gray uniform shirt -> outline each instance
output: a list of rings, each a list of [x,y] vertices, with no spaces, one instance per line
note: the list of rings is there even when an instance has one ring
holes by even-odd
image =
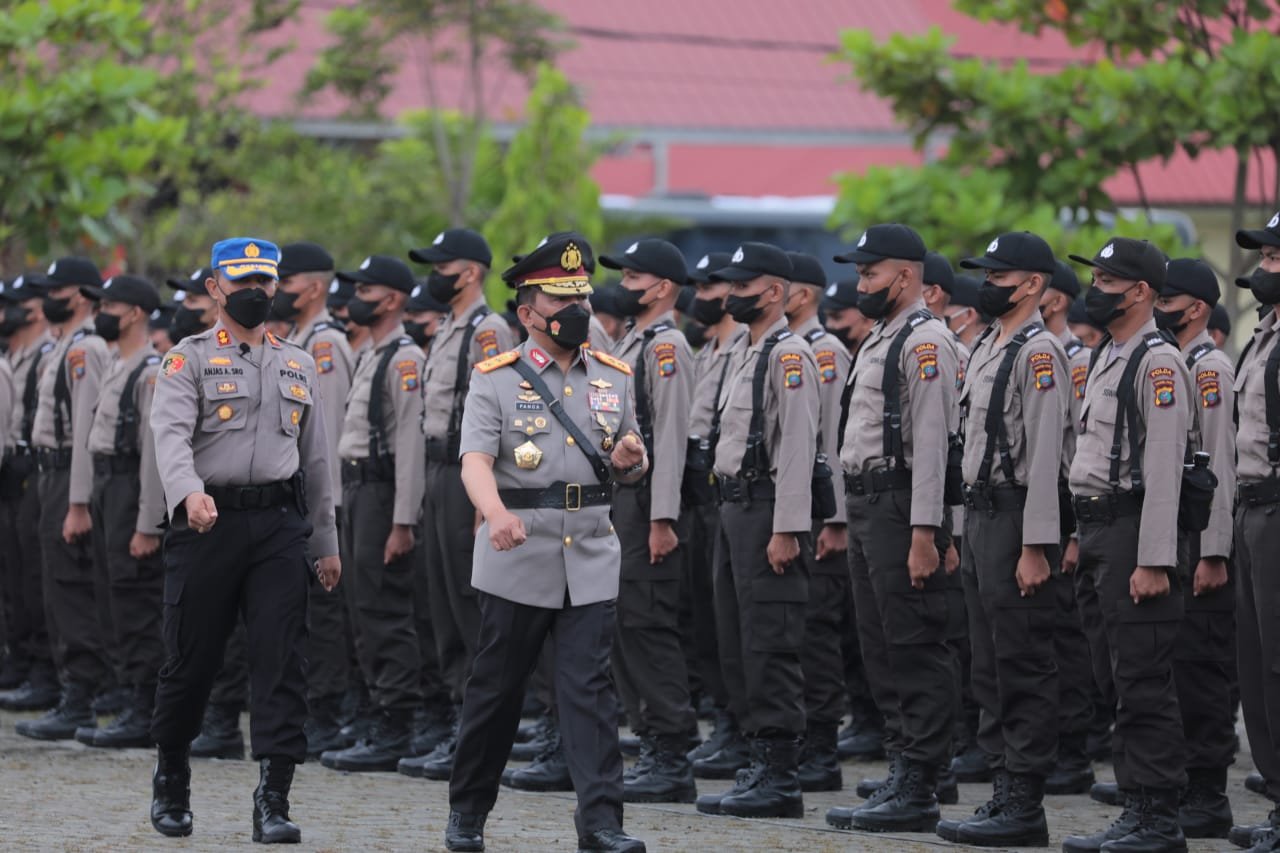
[[[157,466],[153,434],[149,422],[159,370],[160,357],[150,342],[126,359],[114,356],[104,375],[88,441],[90,454],[115,455],[117,432],[120,421],[121,402],[129,377],[135,369],[142,368],[132,390],[132,406],[137,419],[135,435],[131,437],[139,454],[139,475],[140,485],[138,513],[135,528],[136,532],[159,536],[165,512],[164,495]]]
[[[1067,330],[1059,338],[1067,355],[1070,384],[1069,403],[1063,434],[1063,453],[1061,475],[1065,480],[1069,475],[1071,461],[1075,454],[1076,446],[1088,376],[1088,367],[1092,351]]]
[[[1272,467],[1268,459],[1267,447],[1269,436],[1266,414],[1265,379],[1265,367],[1267,359],[1273,349],[1280,344],[1280,313],[1273,311],[1263,318],[1255,328],[1251,347],[1241,360],[1234,384],[1236,407],[1239,413],[1239,427],[1237,435],[1238,463],[1237,475],[1240,484],[1253,484],[1277,475],[1277,470]]]
[[[810,532],[812,527],[812,473],[817,449],[820,409],[816,363],[810,346],[800,336],[788,333],[771,351],[763,392],[763,419],[765,443],[775,489],[773,533]],[[714,469],[718,477],[736,478],[740,476],[753,412],[753,375],[765,341],[776,332],[788,330],[783,316],[753,343],[748,333],[738,340],[731,351],[732,365],[718,404],[722,413],[720,438],[716,449]]]
[[[724,367],[730,363],[729,356],[738,340],[747,333],[745,327],[739,327],[730,338],[729,343],[721,347],[716,337],[709,338],[696,355],[694,363],[695,381],[690,412],[689,435],[701,438],[709,438],[717,400],[717,390]]]
[[[317,375],[316,396],[323,400],[323,413],[326,423],[327,448],[331,462],[331,472],[336,505],[341,506],[341,472],[338,460],[337,446],[341,434],[347,396],[350,388],[355,361],[344,333],[336,326],[327,310],[323,310],[308,323],[295,328],[291,340],[311,355],[316,365]]]
[[[425,357],[421,349],[396,329],[360,356],[350,389],[338,452],[341,460],[365,460],[370,456],[369,402],[373,393],[382,394],[383,430],[387,448],[395,457],[395,498],[392,520],[394,524],[413,525],[419,521],[424,490],[425,448],[419,429],[423,411],[423,401],[419,384]],[[389,363],[380,389],[372,388],[377,367],[388,348],[397,348]]]
[[[150,417],[157,461],[170,519],[189,495],[204,491],[206,486],[252,486],[287,480],[301,469],[304,473],[312,532],[309,549],[313,558],[338,555],[333,496],[322,403],[315,394],[316,370],[313,360],[301,348],[269,335],[263,345],[242,349],[220,321],[210,329],[182,340],[162,360]]]
[[[32,443],[36,448],[57,449],[70,447],[72,453],[70,475],[69,504],[88,504],[92,492],[93,472],[87,442],[102,375],[110,361],[111,356],[106,343],[92,331],[92,323],[88,322],[79,329],[64,336],[46,357],[54,369],[44,370],[39,383],[37,412],[33,428]],[[62,411],[63,435],[61,444],[57,438],[55,407],[55,389],[59,365],[66,375],[70,400],[70,412]]]
[[[825,454],[833,470],[839,467],[839,425],[842,392],[847,379],[851,361],[848,351],[837,338],[822,327],[815,316],[794,330],[811,346],[816,364],[820,405],[820,440],[819,451]],[[844,499],[836,499],[836,515],[823,520],[825,524],[846,524],[847,505]]]
[[[50,356],[56,344],[52,336],[46,332],[30,345],[20,350],[11,349],[7,357],[12,369],[14,388],[9,420],[0,420],[0,428],[4,428],[4,448],[9,449],[17,447],[22,440],[22,422],[25,415],[24,397],[30,372],[35,369],[37,386],[51,360]],[[36,356],[40,355],[38,366]]]
[[[903,454],[912,475],[911,525],[940,527],[944,514],[943,496],[949,432],[956,430],[958,413],[956,381],[958,374],[958,357],[951,334],[938,319],[929,319],[918,325],[908,339],[899,358],[899,390],[901,402]],[[878,322],[861,347],[850,371],[854,386],[841,454],[841,463],[845,473],[860,474],[892,465],[892,459],[884,454],[883,428],[884,396],[881,388],[888,351],[894,338],[910,316],[925,306],[920,300],[888,323]]]
[[[1233,519],[1232,510],[1236,487],[1236,433],[1233,418],[1235,399],[1234,385],[1235,381],[1234,367],[1225,353],[1215,347],[1207,331],[1203,331],[1182,350],[1185,358],[1200,351],[1200,356],[1188,367],[1194,390],[1190,408],[1196,413],[1197,447],[1210,454],[1210,468],[1218,479],[1208,526],[1200,535],[1200,556],[1226,558],[1230,555],[1233,536]]]
[[[515,351],[481,363],[474,369],[464,410],[460,455],[477,452],[494,458],[493,470],[498,488],[545,488],[559,481],[595,487],[599,482],[590,463],[572,437],[510,364],[518,357],[526,361],[560,400],[568,416],[590,440],[607,465],[609,453],[602,448],[629,432],[639,433],[635,419],[632,377],[628,366],[590,347],[579,351],[565,376],[551,357],[528,340]],[[496,552],[489,541],[487,521],[476,532],[472,584],[478,590],[529,606],[560,610],[567,603],[577,606],[615,599],[619,589],[620,547],[611,522],[608,504],[572,511],[544,508],[511,510],[522,519],[529,538],[510,551]],[[541,454],[535,467],[521,468],[516,461],[516,448],[528,451],[531,444]]]
[[[466,359],[468,377],[475,364],[509,350],[515,345],[514,335],[502,315],[492,312],[481,314],[481,309],[486,306],[482,298],[467,308],[444,318],[431,344],[431,352],[426,361],[423,383],[425,406],[422,428],[425,437],[431,439],[447,439],[453,407],[465,403],[465,387],[458,387],[458,365],[460,357]],[[462,341],[468,327],[474,328],[466,353],[461,353]]]
[[[1135,389],[1141,435],[1142,469],[1145,491],[1142,508],[1137,559],[1141,566],[1171,568],[1177,565],[1177,517],[1183,461],[1191,422],[1191,385],[1181,356],[1175,346],[1164,344],[1148,349],[1136,374]],[[1111,345],[1100,354],[1087,384],[1077,451],[1070,470],[1071,492],[1082,497],[1110,494],[1110,456],[1118,413],[1118,388],[1130,355],[1144,337],[1156,331],[1154,321],[1150,321],[1122,346]],[[1132,490],[1129,438],[1127,425],[1122,435],[1120,451],[1119,488],[1123,493]]]
[[[645,362],[645,388],[653,434],[653,448],[650,463],[649,485],[651,502],[650,520],[677,520],[680,514],[681,487],[686,457],[695,370],[693,354],[682,332],[675,326],[673,313],[667,313],[655,320],[651,327],[666,323],[668,328],[655,334],[645,347],[644,330],[637,327],[629,331],[613,348],[613,355],[637,369],[643,347]]]
[[[999,445],[993,450],[988,485],[1018,485],[1027,489],[1022,532],[1024,545],[1056,545],[1060,541],[1058,479],[1061,464],[1062,426],[1068,408],[1067,363],[1064,348],[1054,336],[1042,329],[1028,339],[1017,355],[1003,396],[1002,419],[1016,483],[1010,484],[1004,472]],[[1001,344],[998,340],[1002,325],[996,320],[995,329],[978,344],[969,363],[960,402],[967,408],[963,476],[968,486],[976,483],[989,439],[986,425],[997,373],[1012,343],[1012,336]],[[1018,332],[1024,332],[1034,324],[1043,324],[1037,311]]]

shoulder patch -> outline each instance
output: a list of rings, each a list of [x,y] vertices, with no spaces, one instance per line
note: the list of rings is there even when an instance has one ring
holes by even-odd
[[[1175,374],[1172,368],[1166,367],[1155,367],[1149,371],[1149,377],[1153,383],[1154,405],[1159,408],[1171,407],[1176,403],[1175,392]]]
[[[317,341],[312,348],[312,356],[316,363],[318,373],[323,374],[331,373],[335,369],[332,350],[333,346],[332,342],[326,341]]]
[[[519,351],[514,349],[481,361],[475,366],[475,370],[484,373],[488,373],[499,368],[515,362],[519,357]]]
[[[932,381],[937,379],[939,375],[939,369],[937,359],[937,353],[938,347],[936,343],[927,342],[916,345],[912,350],[917,360],[918,376],[923,381]]]
[[[73,382],[84,377],[86,368],[86,355],[84,349],[74,349],[69,351],[66,357],[66,366],[69,377]]]
[[[829,384],[833,382],[838,378],[837,373],[837,359],[836,354],[833,350],[827,349],[824,349],[815,351],[815,358],[818,368],[820,384]]]
[[[1071,379],[1073,387],[1075,399],[1080,400],[1084,399],[1088,375],[1088,368],[1087,364],[1081,364],[1071,368]]]
[[[589,353],[602,363],[628,375],[633,373],[631,366],[619,359],[595,349],[589,349]]]
[[[657,374],[665,379],[675,375],[677,371],[676,360],[676,348],[674,344],[665,342],[654,344],[653,353],[657,360]]]
[[[1196,382],[1201,401],[1202,408],[1206,409],[1215,408],[1222,403],[1220,374],[1217,370],[1204,369],[1197,373]]]
[[[779,355],[779,362],[783,369],[783,380],[784,388],[791,390],[802,387],[803,383],[803,367],[804,361],[801,355],[795,352],[784,352]]]
[[[1029,354],[1029,364],[1033,373],[1033,387],[1038,391],[1047,391],[1055,386],[1053,357],[1051,353],[1043,352],[1037,352]]]
[[[482,355],[485,359],[492,358],[499,354],[499,348],[496,331],[489,329],[485,329],[475,332],[475,340],[481,349]]]
[[[186,363],[185,356],[179,353],[169,353],[165,357],[161,367],[161,372],[163,376],[170,376],[182,370]]]

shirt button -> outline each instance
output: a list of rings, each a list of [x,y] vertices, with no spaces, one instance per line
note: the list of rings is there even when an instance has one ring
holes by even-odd
[[[564,396],[573,396],[573,388],[570,386],[564,386]]]
[[[530,435],[534,433],[535,429],[533,426],[527,426],[525,432]]]
[[[575,440],[571,435],[566,438],[566,444],[570,446],[575,446]]]
[[[563,541],[564,541],[565,548],[571,546],[573,541],[571,536],[565,536]]]

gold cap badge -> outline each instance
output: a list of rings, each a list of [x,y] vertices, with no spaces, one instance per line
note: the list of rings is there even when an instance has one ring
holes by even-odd
[[[247,258],[256,258],[260,256],[260,249],[253,243],[249,243],[243,252]]]
[[[560,262],[561,267],[566,271],[575,271],[582,267],[582,255],[580,250],[575,243],[570,242],[561,255]]]

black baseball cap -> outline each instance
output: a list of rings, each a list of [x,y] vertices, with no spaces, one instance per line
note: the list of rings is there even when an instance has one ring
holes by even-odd
[[[1082,289],[1077,275],[1073,267],[1065,261],[1058,259],[1055,263],[1055,270],[1049,284],[1049,288],[1060,291],[1073,300],[1081,295]]]
[[[974,275],[961,273],[955,276],[951,293],[950,305],[976,309],[980,309],[979,293],[982,283],[980,279]]]
[[[728,264],[712,273],[710,280],[737,281],[747,281],[763,276],[775,276],[789,281],[794,273],[791,260],[786,252],[771,244],[749,241],[741,244],[730,257]]]
[[[1209,265],[1200,259],[1186,258],[1179,258],[1168,261],[1164,286],[1160,295],[1165,296],[1183,293],[1205,302],[1212,307],[1218,303],[1221,293],[1217,277]]]
[[[421,280],[414,288],[406,305],[406,311],[410,313],[425,311],[432,311],[446,314],[450,312],[450,306],[435,300],[431,295],[427,286]]]
[[[29,272],[17,276],[9,282],[0,287],[0,301],[14,303],[31,299],[42,298],[44,294],[34,285],[30,283],[34,273]]]
[[[81,285],[98,286],[103,282],[97,266],[89,259],[76,256],[69,256],[55,260],[44,273],[28,278],[28,282],[31,286],[49,288],[70,285]]]
[[[411,250],[408,255],[411,260],[424,264],[436,264],[458,259],[475,261],[489,268],[492,263],[492,251],[486,240],[479,232],[465,228],[454,228],[440,232],[427,247]]]
[[[604,316],[621,317],[617,307],[616,299],[618,287],[617,283],[594,288],[587,298],[594,314],[598,316]]]
[[[691,289],[682,287],[678,292],[674,308],[683,314],[689,314],[693,308],[693,304],[697,297],[695,292]]]
[[[710,283],[712,273],[730,264],[731,252],[709,252],[702,256],[687,273],[686,284],[703,284]]]
[[[924,261],[926,253],[926,248],[923,240],[915,230],[903,224],[891,223],[874,225],[864,231],[853,249],[844,254],[835,256],[834,261],[841,263],[864,264],[873,264],[886,259],[894,259],[912,261]]]
[[[1263,246],[1269,246],[1280,247],[1280,212],[1276,212],[1268,222],[1265,228],[1251,230],[1243,229],[1236,232],[1236,242],[1240,247],[1248,249],[1259,249]]]
[[[281,257],[278,267],[278,277],[283,279],[292,275],[309,272],[333,272],[335,268],[334,259],[324,248],[313,242],[304,241],[287,244],[280,247]]]
[[[1093,322],[1090,318],[1083,298],[1077,298],[1071,305],[1068,310],[1067,317],[1067,322],[1070,324],[1088,325],[1096,329],[1103,330],[1100,326]]]
[[[846,278],[833,282],[827,286],[820,304],[821,310],[828,312],[857,307],[859,299],[857,287],[860,279],[856,274],[851,278]]]
[[[186,278],[171,277],[166,279],[167,285],[177,291],[198,294],[207,294],[205,283],[207,279],[213,276],[213,270],[208,267],[201,267],[193,272]]]
[[[791,281],[803,284],[811,285],[826,289],[828,282],[827,275],[820,262],[816,257],[810,254],[801,252],[788,252],[786,253],[792,264],[793,270]]]
[[[119,302],[139,307],[149,314],[159,308],[161,302],[158,291],[151,282],[139,276],[127,275],[118,275],[110,278],[100,286],[81,286],[80,291],[88,298],[95,301],[106,300]]]
[[[336,309],[344,307],[355,297],[355,287],[353,282],[344,280],[336,275],[330,283],[326,304],[327,309]]]
[[[1052,249],[1044,239],[1028,231],[1005,233],[992,240],[982,257],[967,258],[961,261],[961,266],[967,269],[984,269],[998,271],[1018,270],[1053,275],[1057,269]]]
[[[1069,255],[1071,260],[1098,269],[1122,279],[1134,281],[1145,281],[1158,292],[1164,285],[1167,259],[1162,251],[1148,241],[1113,236],[1091,260],[1079,255]]]
[[[375,284],[384,285],[410,295],[417,284],[407,264],[397,258],[383,255],[371,255],[366,257],[357,270],[337,272],[338,279],[358,284]]]
[[[1229,335],[1231,331],[1231,323],[1230,316],[1225,306],[1220,302],[1213,306],[1210,315],[1207,328],[1218,331],[1225,335]]]
[[[150,313],[148,324],[150,330],[155,331],[168,330],[178,306],[174,303],[164,303]]]
[[[923,285],[937,285],[950,295],[953,291],[955,274],[949,261],[939,253],[930,251],[926,253],[923,264]]]
[[[610,269],[618,270],[629,269],[668,279],[678,285],[685,284],[687,273],[684,257],[676,246],[663,239],[651,238],[632,242],[623,253],[614,255],[602,255],[599,259],[600,265]]]

